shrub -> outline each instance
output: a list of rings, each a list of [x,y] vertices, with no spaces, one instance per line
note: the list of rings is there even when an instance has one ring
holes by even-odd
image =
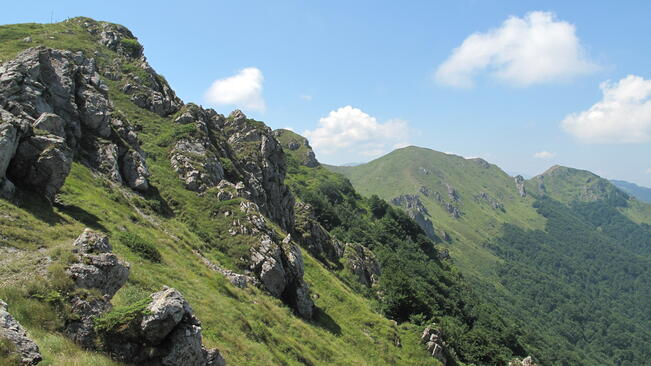
[[[113,308],[110,312],[106,313],[101,316],[94,319],[94,326],[97,333],[104,336],[111,335],[118,335],[129,331],[132,325],[139,324],[143,316],[149,314],[149,310],[146,309],[150,302],[150,298],[145,298],[130,305]]]
[[[133,233],[126,232],[118,235],[118,240],[127,247],[133,252],[143,258],[150,261],[157,263],[161,262],[161,257],[160,253],[156,247],[150,242]]]
[[[10,366],[16,365],[17,366],[21,365],[21,359],[19,354],[16,350],[15,345],[7,339],[0,337],[0,364]]]

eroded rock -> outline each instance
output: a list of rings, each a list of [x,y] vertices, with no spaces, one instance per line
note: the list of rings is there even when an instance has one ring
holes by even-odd
[[[16,351],[19,355],[22,364],[27,365],[37,365],[42,359],[39,348],[29,337],[25,330],[13,317],[8,311],[9,311],[8,305],[0,299],[0,338],[4,338],[14,346]]]
[[[359,282],[368,287],[376,286],[379,282],[379,277],[381,274],[381,267],[374,253],[369,249],[357,243],[346,243],[344,253],[345,263],[345,267],[358,277]]]

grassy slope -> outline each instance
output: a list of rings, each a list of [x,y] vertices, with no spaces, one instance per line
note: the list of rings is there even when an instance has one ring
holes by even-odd
[[[512,179],[493,165],[488,169],[476,166],[478,162],[425,149],[411,147],[398,150],[367,164],[354,167],[328,167],[347,175],[358,190],[367,194],[377,194],[386,199],[405,193],[416,194],[423,182],[446,197],[448,193],[444,183],[448,183],[458,190],[461,198],[460,208],[465,214],[457,222],[438,208],[438,204],[420,195],[430,211],[434,225],[453,232],[454,242],[449,246],[453,256],[464,274],[478,276],[479,291],[496,300],[503,296],[517,301],[504,303],[504,309],[526,319],[545,318],[545,314],[534,314],[540,310],[539,302],[550,303],[536,299],[542,284],[564,287],[564,292],[550,294],[560,298],[556,305],[563,304],[567,309],[559,314],[565,317],[576,312],[575,305],[565,290],[580,291],[581,283],[558,281],[559,275],[552,269],[548,271],[530,263],[534,256],[556,251],[550,258],[536,259],[554,263],[554,255],[567,262],[563,248],[550,249],[547,245],[578,245],[572,250],[581,251],[581,241],[564,240],[566,236],[584,230],[585,237],[596,238],[601,227],[590,227],[569,208],[593,203],[600,205],[610,205],[636,223],[651,223],[651,206],[626,196],[608,182],[589,172],[556,166],[543,174],[544,192],[539,185],[540,177],[527,181],[528,198],[520,201]],[[612,347],[595,348],[591,338],[583,340],[584,346],[579,345],[573,350],[554,333],[563,327],[580,329],[580,325],[554,324],[551,320],[547,325],[532,321],[526,325],[532,334],[545,334],[543,339],[531,339],[533,348],[539,350],[538,356],[546,357],[547,361],[562,364],[580,360],[585,364],[611,364],[611,357],[625,360],[628,356],[604,354],[613,351]],[[543,233],[560,230],[561,224],[558,218],[553,227],[544,227],[548,222],[531,204],[544,195],[569,206],[559,211],[580,222],[579,226],[567,228],[567,235],[558,235],[554,244],[551,236]],[[514,269],[515,273],[510,279],[504,276],[505,267],[491,266],[498,261],[486,244],[490,238],[513,241],[512,246],[525,253]],[[644,307],[646,290],[641,290],[631,298],[628,293],[617,294],[607,278],[619,269],[626,271],[625,266],[614,265],[600,282],[584,284],[592,291],[598,286],[611,286],[602,302],[612,301],[620,295],[640,312]],[[610,250],[621,246],[616,256],[620,264],[626,262],[626,256],[637,262],[646,260],[627,249],[628,242],[601,237]],[[471,197],[482,189],[493,197],[502,197],[506,212],[496,211],[475,202]],[[527,282],[516,279],[531,274],[530,288],[522,288],[511,296],[505,288]],[[590,263],[590,249],[583,254],[577,254],[577,269],[583,270],[583,262]],[[540,252],[527,253],[526,245],[534,245],[536,236],[542,239]],[[505,236],[502,223],[516,225],[508,231],[523,234]],[[609,235],[619,235],[626,240],[625,233],[611,231],[618,228],[603,226]],[[638,314],[636,319],[641,322],[641,329],[648,329],[648,321]],[[608,331],[609,341],[628,338],[620,334],[612,336]],[[638,286],[643,281],[641,277],[625,285]],[[604,312],[586,319],[611,316]],[[646,336],[640,332],[635,341],[644,340]],[[587,334],[599,327],[589,324]],[[615,323],[618,313],[606,321]],[[551,349],[567,356],[558,358]],[[503,283],[496,286],[494,274]],[[498,269],[503,273],[491,273],[489,269]],[[544,275],[552,276],[547,280],[540,282]],[[566,328],[563,337],[571,338]],[[427,169],[431,174],[424,174],[422,168]],[[620,320],[619,327],[626,323]],[[523,299],[519,294],[527,294]],[[507,257],[515,255],[509,252]]]
[[[546,221],[532,209],[533,198],[528,197],[523,199],[519,196],[513,179],[494,165],[485,168],[480,162],[423,148],[407,147],[395,151],[369,163],[353,167],[327,167],[347,176],[359,192],[364,195],[376,194],[385,199],[389,200],[402,194],[418,194],[430,214],[435,228],[445,230],[452,238],[449,249],[455,261],[466,274],[487,279],[494,278],[493,268],[498,259],[481,245],[485,238],[498,234],[503,223],[510,222],[524,228],[534,229],[543,228]],[[450,185],[459,193],[460,199],[458,206],[463,214],[458,220],[454,218],[431,196],[427,197],[419,193],[420,187],[425,187],[435,192],[439,192],[444,200],[449,201],[446,184]],[[485,192],[502,203],[505,208],[504,212],[494,209],[487,203],[473,198],[481,192]]]
[[[434,365],[439,364],[425,353],[417,339],[418,330],[406,325],[398,327],[372,310],[370,303],[355,293],[305,252],[306,279],[317,298],[315,302],[319,309],[315,321],[309,322],[299,319],[279,301],[256,289],[237,289],[203,264],[191,251],[200,250],[212,259],[229,267],[236,267],[228,246],[243,247],[246,243],[230,243],[225,232],[227,223],[223,220],[210,218],[208,213],[238,205],[237,199],[218,204],[208,197],[203,199],[184,189],[170,168],[167,153],[175,136],[183,133],[171,121],[138,108],[119,92],[117,83],[106,80],[116,108],[126,114],[132,123],[142,124],[144,130],[140,135],[152,174],[151,181],[161,195],[144,198],[111,183],[76,163],[60,194],[60,204],[52,208],[26,192],[18,205],[0,199],[0,245],[20,248],[33,257],[57,254],[71,247],[72,240],[87,226],[102,231],[113,237],[125,230],[136,233],[154,243],[163,256],[160,265],[144,260],[117,240],[112,241],[115,253],[132,264],[128,285],[119,291],[113,301],[115,305],[126,305],[166,285],[179,289],[190,302],[203,325],[204,344],[221,349],[230,365]],[[57,333],[54,312],[40,301],[27,296],[27,281],[39,266],[12,266],[12,271],[0,272],[0,297],[10,304],[10,309],[40,345],[47,365],[118,365],[104,356],[84,351]],[[100,50],[99,63],[116,55],[94,43],[76,19],[71,22],[47,25],[27,24],[0,27],[0,59],[7,60],[24,48],[40,45],[87,51]],[[224,246],[207,246],[197,232],[203,233]],[[395,335],[401,336],[403,347],[399,348],[394,345]],[[20,40],[29,35],[33,43],[25,44]],[[164,205],[168,205],[175,214],[168,214]]]

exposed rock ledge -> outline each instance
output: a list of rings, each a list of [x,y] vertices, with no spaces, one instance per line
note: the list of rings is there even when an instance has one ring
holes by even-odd
[[[0,299],[0,339],[5,339],[16,348],[15,350],[19,355],[21,363],[25,365],[37,365],[42,359],[39,348],[28,336],[24,329],[12,316],[8,311],[8,305]]]

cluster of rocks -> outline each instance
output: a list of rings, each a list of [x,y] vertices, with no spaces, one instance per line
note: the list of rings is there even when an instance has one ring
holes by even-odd
[[[204,350],[201,341],[201,324],[193,314],[191,307],[178,291],[168,288],[151,295],[151,300],[142,314],[134,318],[127,324],[121,324],[120,330],[97,330],[95,319],[111,311],[112,307],[110,301],[116,292],[126,283],[129,273],[129,264],[119,260],[113,253],[108,239],[105,235],[86,229],[74,242],[74,251],[77,256],[77,261],[68,267],[67,272],[73,281],[75,288],[98,291],[102,296],[95,296],[75,290],[69,299],[73,316],[69,317],[66,323],[64,333],[76,342],[87,348],[97,349],[97,340],[101,338],[101,345],[99,350],[107,352],[113,357],[124,362],[157,364],[166,366],[187,365],[199,366],[214,365],[226,365],[218,350]]]
[[[503,203],[499,202],[499,201],[492,197],[487,193],[482,191],[477,195],[474,197],[476,201],[481,202],[485,202],[489,204],[493,209],[498,210],[504,211],[505,209]]]
[[[359,282],[368,287],[373,287],[379,284],[379,280],[381,273],[381,267],[374,253],[369,249],[357,243],[346,243],[343,257],[345,262],[345,266],[350,272],[356,276]]]
[[[13,317],[9,312],[9,307],[4,301],[0,300],[0,339],[10,343],[13,347],[21,363],[25,365],[37,365],[42,359],[39,348],[28,336],[27,332],[25,330]]]
[[[423,204],[418,195],[405,194],[394,198],[391,201],[392,204],[402,207],[410,218],[414,220],[423,230],[430,239],[434,240],[438,240],[435,229],[430,219],[425,216],[430,216],[426,208]]]
[[[456,219],[460,218],[461,214],[462,214],[458,207],[452,202],[448,202],[443,199],[442,195],[438,192],[434,192],[432,196],[439,203],[443,209],[449,213],[450,215]],[[458,200],[458,196],[455,190],[453,189],[452,193],[452,197],[456,197]],[[449,197],[451,192],[448,192]]]
[[[188,105],[181,112],[174,122],[181,124],[194,124],[195,129],[192,133],[180,138],[171,152],[170,159],[173,168],[188,189],[201,192],[216,186],[226,178],[237,188],[237,196],[245,198],[257,204],[260,211],[287,232],[291,232],[294,224],[294,198],[289,189],[284,183],[286,171],[286,162],[282,148],[268,127],[250,120],[239,110],[234,111],[227,118],[213,110],[207,110],[194,105]],[[230,162],[230,171],[226,171],[222,165],[222,160]]]
[[[102,45],[122,56],[122,59],[115,59],[114,64],[105,66],[101,71],[102,75],[112,80],[122,79],[122,62],[135,63],[140,72],[127,74],[125,83],[122,88],[123,93],[130,95],[130,100],[140,107],[164,117],[175,113],[181,109],[183,103],[176,95],[165,80],[154,71],[143,54],[143,48],[137,41],[136,37],[124,26],[103,22],[98,22],[88,19],[84,19],[82,24],[91,35]]]
[[[537,365],[533,360],[531,356],[529,356],[523,359],[515,359],[509,362],[508,366],[535,366]]]
[[[443,365],[447,365],[447,359],[445,355],[445,350],[446,344],[443,340],[443,334],[442,330],[434,325],[425,328],[421,336],[421,343],[425,344],[427,350],[431,355],[433,357],[440,361]]]
[[[328,231],[316,220],[312,206],[308,204],[297,201],[295,205],[295,215],[294,238],[315,257],[321,259],[327,259],[331,261],[336,261],[343,255],[344,249],[344,245],[338,240],[330,235]]]
[[[300,248],[293,242],[290,234],[281,240],[273,229],[268,226],[265,217],[260,213],[258,205],[249,201],[243,201],[240,205],[240,209],[245,218],[233,220],[232,226],[230,230],[231,235],[248,235],[256,237],[256,243],[252,245],[248,262],[248,270],[250,274],[240,275],[255,278],[254,284],[258,284],[273,296],[281,299],[293,308],[302,317],[308,319],[312,317],[314,304],[310,297],[309,287],[303,278],[304,274],[304,263]]]
[[[78,158],[117,181],[137,190],[142,191],[149,189],[147,164],[134,128],[125,118],[114,112],[108,97],[108,88],[101,80],[94,59],[85,57],[81,52],[75,53],[40,47],[26,50],[13,59],[0,66],[0,190],[4,198],[10,198],[15,190],[14,184],[39,192],[52,201],[68,175],[73,159]]]
[[[525,179],[520,175],[518,175],[514,177],[514,178],[516,186],[517,189],[519,194],[522,198],[526,197],[527,193],[525,187]]]
[[[449,199],[453,202],[455,202],[459,201],[460,198],[458,193],[455,188],[448,184],[446,184],[447,191]]]

